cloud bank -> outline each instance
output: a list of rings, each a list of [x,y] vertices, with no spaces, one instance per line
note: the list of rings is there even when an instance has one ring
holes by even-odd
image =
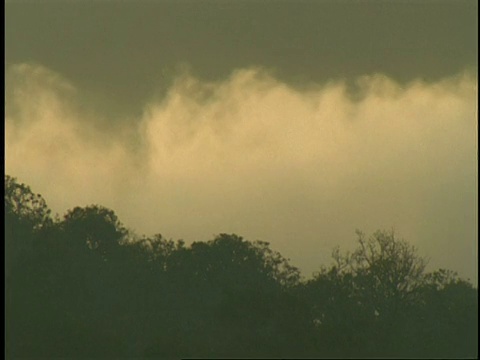
[[[35,64],[18,64],[8,68],[6,75],[5,162],[7,172],[43,195],[54,212],[62,214],[73,206],[97,203],[113,209],[127,226],[147,235],[159,232],[168,237],[204,241],[221,232],[234,232],[247,238],[268,241],[308,275],[329,261],[332,248],[337,245],[347,250],[355,245],[355,228],[369,232],[382,228],[394,228],[399,235],[418,247],[421,254],[430,257],[432,267],[448,267],[477,282],[478,195],[477,186],[477,83],[475,74],[464,73],[433,83],[417,81],[401,85],[379,74],[357,78],[354,82],[334,81],[300,89],[291,87],[260,69],[239,69],[221,82],[203,82],[187,73],[178,76],[164,97],[146,101],[142,117],[119,121],[94,111],[74,84],[53,71]]]

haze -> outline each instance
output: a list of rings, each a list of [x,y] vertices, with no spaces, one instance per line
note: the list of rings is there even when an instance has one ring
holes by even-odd
[[[173,239],[207,240],[219,233],[236,233],[248,239],[268,241],[308,276],[323,263],[328,263],[334,245],[347,249],[355,246],[355,228],[368,232],[392,228],[429,258],[431,268],[446,267],[477,283],[478,192],[477,81],[477,18],[471,15],[477,2],[407,2],[389,5],[385,2],[317,3],[303,2],[293,11],[293,3],[207,2],[203,6],[180,2],[143,3],[139,5],[114,3],[36,4],[6,3],[6,66],[5,170],[43,195],[53,210],[61,215],[69,208],[96,203],[113,209],[125,225],[140,234],[160,233]]]

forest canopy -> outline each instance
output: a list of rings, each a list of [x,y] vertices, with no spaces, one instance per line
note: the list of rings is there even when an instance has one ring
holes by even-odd
[[[414,247],[391,231],[380,230],[368,236],[357,231],[357,249],[352,252],[332,251],[332,265],[319,264],[319,271],[310,279],[303,278],[299,270],[266,242],[247,240],[235,234],[220,234],[207,241],[197,241],[187,245],[181,240],[166,239],[162,235],[138,236],[123,225],[113,210],[97,205],[72,208],[62,217],[53,217],[44,199],[9,175],[5,175],[6,343],[6,358],[29,357],[98,357],[102,358],[137,357],[172,358],[199,357],[217,358],[226,357],[427,357],[478,357],[478,289],[448,269],[426,272],[426,261]]]

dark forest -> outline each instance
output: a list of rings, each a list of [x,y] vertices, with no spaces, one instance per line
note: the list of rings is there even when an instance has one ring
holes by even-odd
[[[159,234],[149,237],[137,235],[123,225],[112,210],[98,205],[72,208],[62,217],[52,215],[44,199],[15,178],[5,175],[6,358],[151,358],[168,359],[195,358],[357,358],[361,357],[474,358],[478,357],[478,289],[452,271],[444,269],[426,271],[427,260],[417,254],[415,248],[391,231],[380,230],[370,235],[357,231],[357,248],[351,252],[333,249],[331,265],[320,264],[313,277],[305,279],[298,269],[266,242],[246,240],[236,234],[220,234],[212,239],[185,244],[182,240],[169,240]]]

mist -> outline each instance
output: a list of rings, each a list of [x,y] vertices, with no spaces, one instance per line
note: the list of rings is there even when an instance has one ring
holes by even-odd
[[[329,262],[331,250],[338,245],[345,249],[355,246],[355,228],[368,233],[378,229],[394,228],[398,235],[416,246],[421,254],[430,258],[430,266],[450,268],[477,284],[478,193],[477,140],[477,75],[468,71],[434,82],[424,82],[420,78],[403,86],[384,75],[375,73],[359,77],[350,82],[339,80],[295,88],[281,81],[262,68],[236,69],[223,81],[209,82],[200,80],[188,71],[179,74],[164,96],[145,98],[142,116],[119,120],[95,108],[76,85],[54,70],[35,64],[10,65],[6,74],[5,156],[6,173],[31,186],[34,192],[41,193],[53,211],[61,215],[69,208],[96,203],[113,209],[125,225],[140,234],[161,233],[165,236],[188,241],[207,240],[220,233],[236,233],[248,239],[268,241],[308,276],[322,264]]]

